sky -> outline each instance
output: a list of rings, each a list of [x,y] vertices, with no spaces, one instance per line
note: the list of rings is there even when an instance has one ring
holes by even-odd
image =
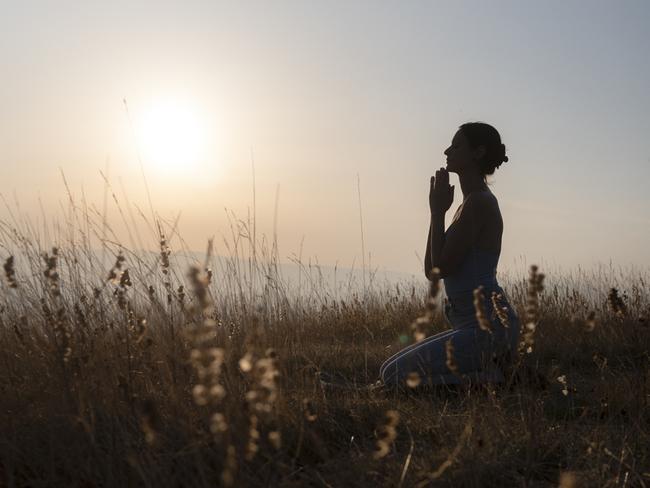
[[[102,209],[106,178],[118,198],[149,214],[148,190],[155,213],[168,221],[179,217],[178,229],[189,247],[201,252],[214,235],[217,253],[226,253],[222,238],[231,232],[226,209],[244,220],[255,214],[258,234],[277,235],[281,260],[300,254],[324,264],[348,267],[362,263],[361,228],[367,260],[373,268],[420,274],[427,232],[429,177],[445,163],[444,152],[460,123],[481,120],[497,127],[510,159],[488,180],[500,206],[505,224],[499,270],[525,262],[567,267],[589,267],[601,262],[644,268],[650,261],[650,62],[650,1],[484,1],[170,2],[159,1],[3,2],[0,29],[0,192],[16,216],[61,218],[68,201],[62,173],[74,198]],[[109,198],[107,212],[118,234],[128,243],[116,205]],[[463,199],[456,174],[449,177],[457,190],[447,223]],[[10,220],[9,209],[0,205],[0,220]]]

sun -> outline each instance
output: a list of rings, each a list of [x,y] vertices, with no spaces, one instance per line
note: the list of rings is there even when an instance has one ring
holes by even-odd
[[[180,173],[195,169],[205,156],[207,144],[206,124],[198,110],[189,103],[171,99],[157,101],[153,103],[143,111],[138,121],[137,131],[139,148],[144,162],[156,171],[168,173]]]

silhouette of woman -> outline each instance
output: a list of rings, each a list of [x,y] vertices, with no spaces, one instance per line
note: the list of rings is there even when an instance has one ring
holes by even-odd
[[[516,350],[519,336],[519,321],[496,277],[496,269],[501,249],[503,223],[497,199],[487,186],[486,177],[508,159],[498,131],[490,125],[480,122],[462,124],[444,153],[447,157],[447,167],[439,169],[431,179],[429,199],[431,218],[425,254],[425,274],[429,280],[437,279],[432,272],[434,267],[439,269],[439,277],[443,279],[446,296],[444,314],[452,329],[430,337],[403,349],[383,363],[380,370],[381,382],[387,386],[402,385],[410,374],[417,373],[422,384],[447,384],[495,382],[504,382],[503,368],[511,359]],[[449,185],[449,172],[457,173],[464,198],[445,233],[445,214],[453,203],[454,187]],[[479,323],[474,303],[474,290],[483,287],[483,301],[487,322]],[[502,314],[503,322],[495,312],[491,297],[493,292],[500,294],[499,306],[507,308],[507,314]],[[453,360],[448,363],[449,354]]]

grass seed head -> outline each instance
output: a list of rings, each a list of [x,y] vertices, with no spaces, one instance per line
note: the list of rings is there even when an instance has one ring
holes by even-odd
[[[585,327],[586,331],[590,332],[594,330],[596,326],[596,315],[595,311],[590,311],[587,316],[586,320],[585,321]]]
[[[45,265],[45,269],[43,273],[47,282],[49,293],[55,298],[60,296],[59,275],[57,269],[59,252],[57,247],[53,247],[51,256],[47,252],[42,255]]]
[[[228,487],[235,485],[235,477],[237,469],[237,453],[235,448],[231,443],[226,450],[226,457],[223,470],[221,474],[221,479],[223,486]]]
[[[607,301],[608,306],[609,310],[619,317],[625,317],[627,314],[627,307],[623,298],[618,294],[618,290],[615,288],[611,288],[608,294]]]
[[[489,319],[488,319],[485,307],[485,298],[483,292],[483,287],[482,285],[477,288],[473,291],[474,300],[473,302],[475,310],[476,316],[480,329],[487,332],[492,333],[492,326]]]
[[[17,288],[18,284],[16,280],[14,256],[9,256],[6,260],[4,264],[4,270],[8,285],[11,288]]]
[[[142,403],[140,414],[140,422],[141,428],[145,437],[145,440],[148,445],[154,445],[156,442],[158,433],[160,429],[161,423],[160,417],[155,402],[149,398]]]
[[[271,445],[277,450],[279,450],[282,446],[282,437],[280,431],[276,430],[268,432],[268,439]]]
[[[318,417],[316,411],[315,407],[312,401],[308,398],[304,398],[302,402],[304,417],[308,422],[312,422],[316,421]]]
[[[380,459],[386,456],[390,451],[390,447],[398,435],[396,429],[399,423],[400,416],[396,410],[390,410],[385,413],[384,422],[378,427],[377,436],[376,448],[372,455],[376,459]]]
[[[537,326],[540,302],[539,295],[544,289],[543,283],[545,276],[543,273],[538,273],[539,268],[535,265],[531,265],[530,269],[528,282],[524,324],[522,330],[522,339],[519,345],[519,354],[532,353],[534,342],[534,336]]]
[[[128,269],[125,269],[122,273],[119,280],[119,286],[123,288],[124,288],[132,286],[132,283],[130,278],[129,271]]]
[[[491,297],[493,307],[499,320],[504,328],[509,328],[510,322],[509,324],[508,307],[506,306],[502,306],[503,295],[499,293],[493,291]]]
[[[170,258],[171,251],[170,247],[167,245],[167,241],[165,235],[159,229],[160,235],[160,249],[161,265],[163,274],[166,275],[169,273],[170,263],[169,256]]]
[[[259,442],[260,434],[258,428],[258,420],[257,416],[253,414],[249,418],[249,424],[248,441],[246,445],[245,459],[250,462],[255,456],[259,449]]]
[[[409,373],[406,379],[406,383],[409,388],[416,388],[421,384],[421,380],[420,375],[416,372],[413,372]]]
[[[454,348],[451,338],[445,342],[446,364],[447,367],[451,373],[456,374],[458,373],[458,367],[454,355]]]
[[[222,413],[218,412],[213,414],[210,418],[210,430],[214,436],[218,436],[224,433],[228,430],[228,424],[225,417]]]

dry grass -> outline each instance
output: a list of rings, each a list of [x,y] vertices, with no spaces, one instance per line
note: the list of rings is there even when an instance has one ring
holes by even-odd
[[[423,285],[369,286],[362,292],[333,290],[319,278],[318,269],[306,270],[297,290],[281,279],[275,247],[253,242],[251,224],[233,220],[233,233],[227,244],[232,260],[208,260],[184,275],[175,264],[174,241],[184,250],[173,223],[156,222],[160,254],[137,254],[115,243],[100,216],[77,209],[54,237],[60,248],[46,247],[46,234],[23,222],[0,223],[0,243],[4,266],[0,303],[0,389],[0,481],[7,486],[487,486],[644,486],[650,482],[648,277],[637,275],[547,276],[544,288],[531,296],[531,282],[541,284],[536,270],[504,285],[520,316],[529,318],[523,363],[512,386],[390,393],[360,389],[323,389],[314,374],[321,370],[336,372],[361,385],[375,381],[381,361],[407,343],[446,327]],[[93,238],[113,260],[106,265],[93,249]]]

